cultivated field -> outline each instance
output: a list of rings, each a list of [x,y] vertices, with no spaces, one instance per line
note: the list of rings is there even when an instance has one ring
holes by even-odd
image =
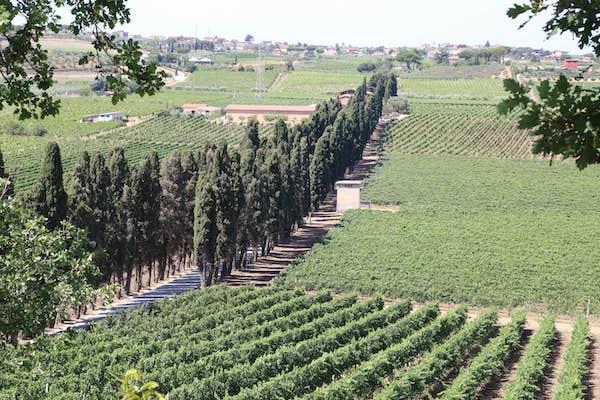
[[[117,397],[118,383],[115,378],[131,367],[139,368],[173,399],[350,399],[362,398],[385,399],[414,399],[429,396],[446,399],[471,398],[486,391],[485,381],[498,379],[505,371],[504,360],[519,347],[525,326],[525,314],[519,312],[499,326],[496,311],[482,311],[470,320],[465,307],[442,313],[434,303],[412,311],[411,302],[403,301],[385,306],[380,297],[358,300],[353,294],[335,298],[326,292],[308,295],[303,292],[274,289],[229,289],[215,287],[185,295],[97,324],[92,331],[42,338],[30,345],[4,349],[0,358],[0,399],[108,399]],[[584,319],[578,324],[569,347],[569,355],[557,384],[550,389],[539,373],[548,365],[555,335],[553,318],[543,322],[531,340],[518,366],[516,377],[502,387],[515,398],[542,391],[580,388],[582,375],[586,370],[582,356],[588,343],[588,328]]]
[[[306,285],[310,288],[329,288],[427,300],[502,306],[525,305],[531,309],[574,313],[589,310],[600,314],[599,268],[597,263],[600,251],[593,238],[600,219],[597,207],[597,183],[600,177],[600,169],[593,167],[581,172],[567,161],[527,160],[530,143],[525,132],[518,132],[514,118],[499,117],[490,105],[424,104],[412,102],[414,114],[390,126],[387,132],[383,163],[367,181],[363,197],[374,204],[391,204],[398,212],[355,211],[345,214],[341,226],[331,231],[324,242],[288,271],[285,280],[289,286]]]
[[[504,158],[532,158],[531,150],[532,142],[528,136],[518,129],[516,115],[505,117],[498,114],[494,105],[486,104],[459,104],[448,102],[433,103],[411,103],[411,113],[410,117],[395,123],[389,128],[386,134],[386,147],[387,151],[399,154],[412,154],[459,155],[480,156]]]
[[[497,101],[503,97],[504,93],[501,79],[484,78],[464,79],[427,79],[412,78],[408,79],[400,79],[399,86],[399,90],[409,98],[449,99],[458,101],[465,99],[491,101]]]
[[[132,127],[123,127],[98,133],[76,136],[42,137],[0,136],[0,142],[8,170],[14,174],[17,190],[26,190],[34,184],[39,174],[40,162],[44,149],[43,144],[53,140],[59,143],[65,172],[70,172],[84,150],[91,151],[105,151],[118,147],[124,148],[129,161],[135,163],[154,150],[162,157],[174,151],[198,151],[207,143],[217,143],[223,141],[233,145],[240,141],[244,133],[244,127],[240,125],[215,123],[202,118],[164,115],[155,115]],[[272,130],[272,126],[263,125],[261,129],[261,135],[268,136]]]

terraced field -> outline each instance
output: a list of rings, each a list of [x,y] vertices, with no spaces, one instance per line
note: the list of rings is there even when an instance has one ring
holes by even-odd
[[[234,145],[238,143],[244,132],[243,126],[235,124],[221,124],[210,122],[205,119],[163,115],[156,115],[135,126],[115,129],[103,132],[79,136],[33,138],[0,135],[0,144],[8,170],[16,177],[16,190],[26,190],[36,181],[44,148],[43,144],[51,140],[57,141],[61,146],[64,168],[67,173],[73,168],[83,150],[92,151],[107,151],[118,146],[123,147],[129,160],[134,163],[140,160],[149,152],[156,151],[161,157],[175,151],[196,151],[202,148],[205,143],[223,141]],[[268,135],[273,127],[263,126],[261,134]]]
[[[517,312],[500,327],[496,311],[480,311],[470,318],[465,307],[442,313],[434,303],[412,310],[411,302],[401,301],[387,305],[378,297],[359,300],[353,294],[334,298],[327,292],[308,294],[295,290],[212,287],[158,303],[150,309],[137,310],[98,324],[89,332],[73,332],[63,336],[42,338],[30,345],[3,349],[0,359],[0,399],[116,399],[118,394],[117,377],[133,366],[144,372],[146,378],[155,380],[170,399],[366,399],[415,399],[429,396],[445,399],[470,399],[486,393],[488,385],[506,372],[505,360],[520,346],[525,326],[525,313]],[[549,351],[554,344],[554,321],[551,316],[537,330],[518,366],[518,374],[505,385],[512,399],[526,394],[551,390],[538,373],[550,364]],[[581,356],[588,353],[589,333],[586,321],[581,319],[568,347],[565,365],[556,386],[585,390],[581,375],[588,370]]]
[[[455,155],[481,156],[503,158],[533,158],[531,151],[532,141],[524,132],[518,129],[517,119],[515,115],[508,117],[500,116],[493,105],[482,104],[424,103],[412,103],[410,116],[393,124],[386,134],[386,147],[387,151],[399,154],[416,154]]]

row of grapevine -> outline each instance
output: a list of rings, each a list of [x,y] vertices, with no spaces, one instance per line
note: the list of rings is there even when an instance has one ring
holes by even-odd
[[[484,311],[470,320],[464,307],[442,313],[436,304],[424,305],[413,311],[411,301],[399,301],[386,305],[380,297],[361,299],[354,295],[335,297],[326,292],[308,293],[302,290],[288,290],[278,286],[262,289],[244,287],[235,289],[216,286],[163,301],[142,309],[130,311],[94,325],[89,331],[73,331],[57,337],[43,337],[30,344],[0,349],[0,399],[117,399],[119,386],[116,378],[131,368],[139,370],[146,380],[153,380],[170,399],[301,399],[310,400],[377,399],[420,399],[424,398],[467,399],[480,396],[487,383],[505,373],[507,355],[520,345],[526,313],[516,312],[508,325],[498,328],[496,310]],[[516,377],[503,390],[505,399],[531,399],[539,397],[555,336],[554,317],[542,322],[518,364]],[[555,399],[583,399],[585,391],[583,378],[588,368],[589,327],[583,318],[575,325]]]
[[[541,322],[540,329],[534,336],[528,346],[526,352],[520,361],[518,367],[516,379],[510,384],[503,398],[507,400],[534,399],[539,395],[540,385],[544,377],[544,373],[548,365],[549,359],[551,355],[556,336],[555,318],[552,315]]]
[[[447,372],[460,367],[466,355],[476,346],[491,336],[496,325],[497,317],[497,312],[487,312],[480,316],[447,341],[437,346],[419,363],[402,374],[374,397],[378,400],[402,400],[419,398],[431,386],[442,379]],[[324,395],[322,398],[331,398]]]
[[[586,319],[580,318],[575,325],[572,335],[570,344],[568,345],[564,359],[565,361],[563,369],[560,373],[558,386],[555,397],[556,400],[583,400],[586,396],[586,390],[584,382],[585,376],[587,375],[590,361],[588,351],[591,343],[590,328]]]
[[[484,104],[419,103],[411,104],[412,112],[410,116],[393,124],[388,128],[386,136],[387,144],[386,148],[390,151],[405,154],[421,154],[462,155],[507,158],[531,158],[531,140],[525,132],[519,129],[515,115],[507,117],[498,115],[494,105]]]
[[[489,342],[464,370],[462,370],[450,387],[443,392],[441,399],[447,400],[468,399],[474,398],[489,380],[499,376],[503,372],[505,365],[505,361],[511,352],[519,345],[521,336],[526,320],[526,316],[525,312],[519,312],[513,316],[512,322],[508,325],[503,327],[499,335]]]

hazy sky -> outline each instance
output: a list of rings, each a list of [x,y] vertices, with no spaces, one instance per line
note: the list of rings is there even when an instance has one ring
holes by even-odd
[[[446,42],[472,44],[483,43],[487,40],[512,46],[530,46],[579,52],[574,40],[569,36],[546,40],[541,28],[542,19],[519,31],[517,22],[506,17],[506,10],[517,0],[423,0],[417,1],[395,0],[303,0],[297,1],[253,0],[225,0],[201,1],[179,0],[128,0],[132,12],[132,22],[126,29],[133,33],[168,35],[217,35],[221,37],[243,39],[247,33],[253,34],[256,40],[277,40],[317,44],[332,44],[345,42],[353,45],[368,46],[382,45],[391,46],[414,46],[426,43],[442,43]]]

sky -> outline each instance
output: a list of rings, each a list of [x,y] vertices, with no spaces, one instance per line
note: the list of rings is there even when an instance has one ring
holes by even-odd
[[[488,40],[493,44],[502,44],[510,46],[524,46],[581,53],[571,35],[566,35],[546,40],[542,27],[544,19],[540,17],[522,30],[518,30],[519,23],[506,17],[506,10],[517,0],[420,0],[416,1],[398,0],[301,0],[293,2],[278,0],[228,0],[206,1],[174,0],[130,0],[126,2],[132,11],[132,21],[125,29],[133,33],[152,35],[218,36],[233,39],[243,40],[246,34],[252,34],[257,41],[268,40],[286,41],[290,43],[328,44],[343,43],[359,46],[413,46],[444,43],[483,44]]]

